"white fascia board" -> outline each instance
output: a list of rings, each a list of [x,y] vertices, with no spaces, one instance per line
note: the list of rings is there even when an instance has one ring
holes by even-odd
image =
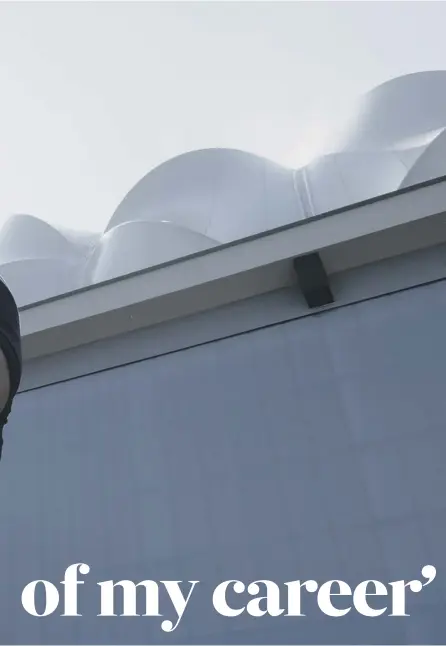
[[[28,359],[48,354],[219,306],[289,285],[293,280],[291,259],[316,251],[320,251],[329,274],[370,262],[446,241],[446,181],[437,180],[414,188],[298,223],[214,249],[24,307],[20,312],[24,358]]]

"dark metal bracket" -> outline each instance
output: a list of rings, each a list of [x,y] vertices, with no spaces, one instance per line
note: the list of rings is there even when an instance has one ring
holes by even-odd
[[[329,280],[322,261],[318,253],[312,253],[307,255],[295,258],[293,261],[293,265],[297,278],[299,286],[310,309],[316,308],[333,303],[334,299]]]

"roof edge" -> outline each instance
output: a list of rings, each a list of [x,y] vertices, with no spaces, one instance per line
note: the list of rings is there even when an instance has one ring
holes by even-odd
[[[332,274],[414,250],[446,242],[446,177],[375,200],[331,213],[329,217],[312,218],[297,224],[178,260],[22,308],[20,312],[24,358],[29,359],[53,353],[214,308],[293,284],[292,258],[317,251],[321,253],[328,273]]]

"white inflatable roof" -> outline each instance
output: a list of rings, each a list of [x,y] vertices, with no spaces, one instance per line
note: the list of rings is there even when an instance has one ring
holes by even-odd
[[[365,95],[329,153],[300,169],[285,168],[246,152],[223,149],[201,150],[184,154],[164,163],[147,174],[127,195],[113,214],[105,231],[99,234],[67,231],[50,225],[31,215],[13,215],[0,230],[0,274],[14,293],[20,306],[165,262],[284,225],[446,174],[446,70],[408,75],[387,82]]]

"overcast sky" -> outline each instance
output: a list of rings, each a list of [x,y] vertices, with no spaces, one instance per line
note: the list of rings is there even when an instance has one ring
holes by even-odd
[[[133,2],[0,2],[0,222],[11,213],[29,213],[72,228],[102,230],[121,199],[143,175],[159,163],[188,150],[207,147],[229,147],[251,151],[287,165],[298,166],[316,152],[325,133],[361,93],[394,76],[428,69],[446,69],[446,2],[277,2]]]

